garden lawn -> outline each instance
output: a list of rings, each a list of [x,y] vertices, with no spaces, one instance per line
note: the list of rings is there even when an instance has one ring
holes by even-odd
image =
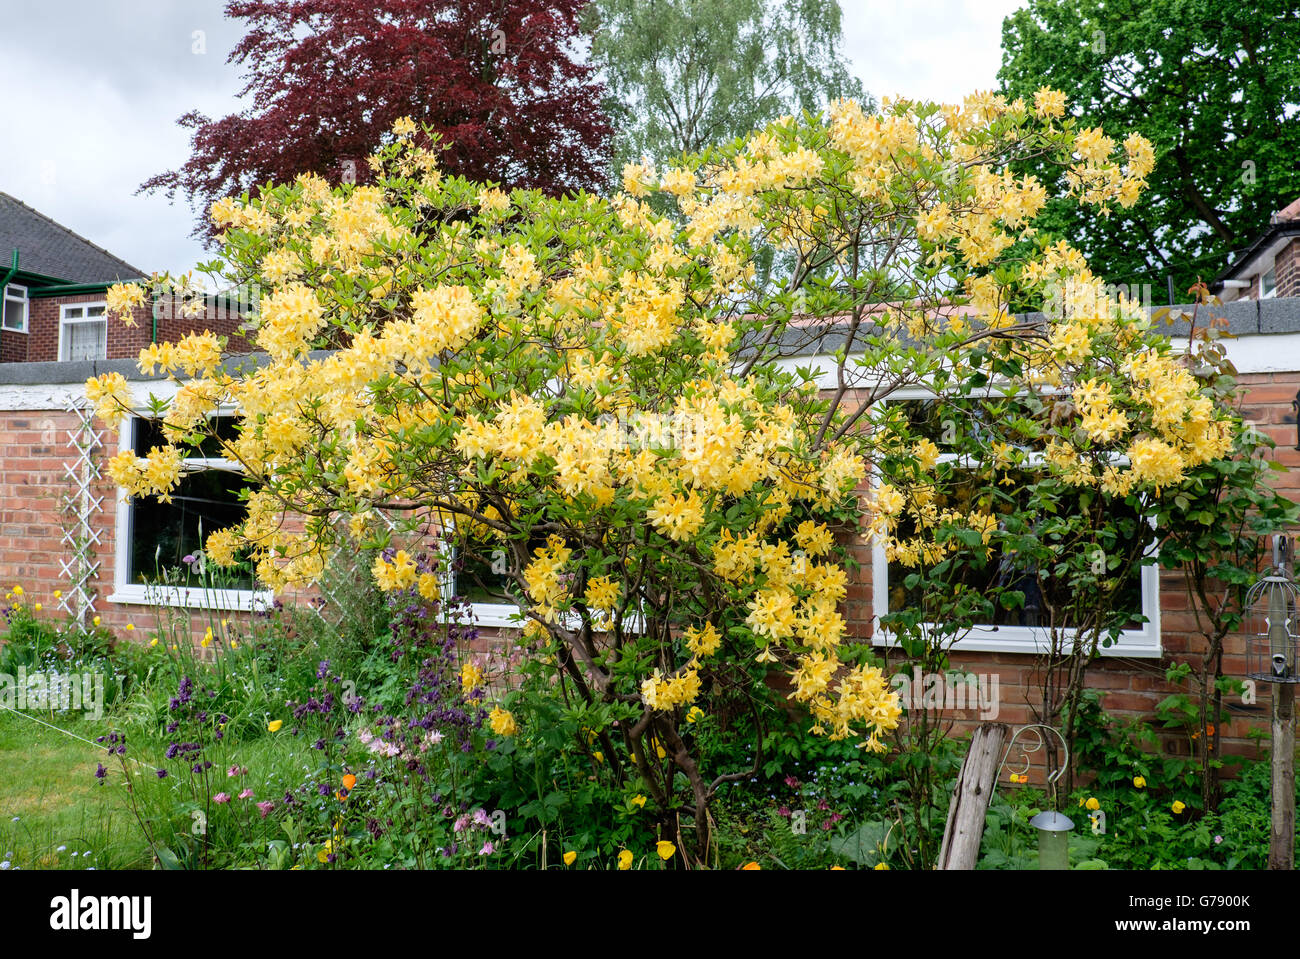
[[[108,759],[104,749],[35,722],[29,715],[0,710],[0,862],[10,862],[10,868],[148,868],[152,861],[148,850],[134,825],[120,775],[109,777],[107,785],[100,785],[94,776],[98,763]],[[42,714],[39,718],[91,742],[107,731],[107,723]]]

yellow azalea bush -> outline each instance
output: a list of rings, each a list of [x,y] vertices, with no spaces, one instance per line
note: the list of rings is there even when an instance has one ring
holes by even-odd
[[[684,780],[704,840],[707,804],[721,781],[702,770],[680,724],[698,719],[715,686],[782,669],[814,732],[880,749],[902,713],[895,692],[843,616],[850,577],[835,544],[855,524],[869,467],[891,461],[900,480],[870,497],[870,529],[899,558],[933,557],[950,549],[934,531],[960,525],[986,542],[997,521],[987,506],[937,509],[924,492],[940,450],[866,414],[897,388],[924,382],[941,391],[980,382],[1072,397],[1083,422],[1044,439],[1048,468],[1076,483],[1116,495],[1175,486],[1187,465],[1221,454],[1225,429],[1130,303],[1111,304],[1075,250],[1039,239],[1032,224],[1047,196],[1035,178],[1014,172],[1020,158],[1048,155],[1068,168],[1071,191],[1101,215],[1134,202],[1154,159],[1147,141],[1076,128],[1050,90],[1031,105],[983,93],[958,106],[892,101],[875,117],[846,101],[817,116],[793,117],[664,171],[629,166],[621,195],[550,198],[446,177],[404,121],[371,159],[372,185],[331,187],[313,175],[213,205],[224,257],[211,267],[229,284],[263,290],[248,330],[258,356],[222,362],[222,341],[204,334],[142,351],[141,368],[184,379],[174,401],[153,401],[169,445],[111,459],[111,477],[132,494],[166,496],[180,477],[184,447],[201,439],[215,410],[237,410],[237,435],[216,442],[256,483],[244,523],[208,535],[207,557],[226,565],[247,551],[261,581],[276,589],[315,581],[343,531],[383,551],[373,571],[381,588],[441,596],[429,566],[448,546],[506,569],[533,655],[555,662],[568,693],[613,708],[621,720],[600,730],[600,759],[619,775],[640,777],[658,809],[671,809]],[[823,380],[783,359],[830,322],[840,349]],[[109,373],[86,384],[100,415],[112,420],[130,406],[125,381]],[[123,315],[145,295],[131,286],[110,294],[113,313]],[[490,722],[501,737],[527,731],[502,705]],[[759,247],[773,249],[784,279],[754,269]],[[1053,323],[1013,318],[1026,302],[1050,306]],[[1100,450],[1126,452],[1127,466],[1101,465]],[[402,518],[394,534],[378,513]]]

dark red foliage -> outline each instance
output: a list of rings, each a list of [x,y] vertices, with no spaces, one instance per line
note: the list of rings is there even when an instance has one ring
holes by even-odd
[[[193,131],[193,153],[182,168],[146,180],[140,190],[185,194],[203,210],[195,235],[211,236],[206,210],[218,198],[313,171],[336,184],[353,170],[358,183],[370,174],[365,159],[398,118],[407,115],[436,129],[446,148],[441,164],[448,173],[556,194],[605,184],[611,129],[600,107],[602,88],[591,67],[578,62],[579,18],[585,0],[230,0],[225,14],[248,21],[249,30],[228,60],[247,67],[244,95],[252,98],[248,110],[215,121],[191,111],[177,122]]]

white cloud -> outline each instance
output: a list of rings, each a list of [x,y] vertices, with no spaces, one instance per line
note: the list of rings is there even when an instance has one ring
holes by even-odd
[[[867,90],[877,97],[895,95],[946,102],[960,102],[968,93],[997,87],[996,74],[1001,64],[1001,21],[1024,4],[1024,0],[905,0],[901,2],[842,0],[844,52]]]

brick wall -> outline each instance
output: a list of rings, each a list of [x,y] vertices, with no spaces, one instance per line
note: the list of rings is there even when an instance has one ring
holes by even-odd
[[[1277,254],[1275,261],[1276,297],[1295,297],[1300,296],[1300,238],[1295,238]]]
[[[0,362],[21,361],[38,362],[59,360],[61,306],[104,302],[104,294],[81,294],[70,296],[35,298],[29,302],[29,332],[25,334],[5,333],[0,346]],[[207,330],[232,337],[228,348],[235,352],[247,351],[247,342],[236,334],[242,320],[234,312],[219,304],[210,304],[205,312],[196,317],[185,317],[168,298],[158,301],[158,342],[175,341],[188,334]],[[153,339],[154,308],[141,306],[134,311],[135,325],[130,327],[118,318],[109,318],[107,330],[107,359],[134,359]]]
[[[55,610],[53,590],[69,588],[58,567],[62,554],[59,498],[65,494],[62,465],[70,460],[66,432],[77,425],[74,416],[63,411],[0,411],[0,587],[22,584],[29,600]],[[1192,616],[1178,571],[1165,571],[1161,578],[1162,656],[1158,659],[1105,658],[1090,669],[1089,686],[1104,691],[1103,707],[1115,715],[1152,717],[1157,702],[1176,690],[1163,681],[1167,665],[1196,655]],[[1300,385],[1300,372],[1279,374],[1247,374],[1239,378],[1248,389],[1245,413],[1279,444],[1273,456],[1291,470],[1274,474],[1276,485],[1293,499],[1300,495],[1300,451],[1296,450],[1296,418],[1291,403]],[[1004,653],[954,653],[953,666],[972,672],[998,676],[1000,699],[999,720],[1015,725],[1032,721],[1032,705],[1038,699],[1038,663],[1032,654]],[[127,638],[126,624],[136,624],[135,637],[146,635],[155,618],[151,607],[107,602],[113,590],[115,547],[115,489],[105,482],[95,491],[104,501],[93,519],[103,541],[96,554],[100,564],[96,609],[105,624]],[[845,612],[852,635],[865,639],[872,635],[871,550],[860,542],[852,547],[859,566],[849,586]],[[1259,700],[1254,706],[1232,703],[1233,717],[1220,732],[1226,754],[1254,754],[1258,747],[1246,734],[1253,727],[1266,726],[1270,705],[1268,684],[1259,684]],[[1244,640],[1238,635],[1228,640],[1225,673],[1244,676]],[[475,649],[483,653],[517,631],[484,629]],[[975,710],[951,713],[959,728],[978,721]],[[1165,748],[1186,753],[1189,746],[1184,736],[1169,736]],[[210,615],[198,610],[191,615],[198,635],[204,630]],[[116,433],[109,434],[107,451],[100,451],[100,459],[116,450]],[[285,598],[287,602],[304,602],[310,593]]]

